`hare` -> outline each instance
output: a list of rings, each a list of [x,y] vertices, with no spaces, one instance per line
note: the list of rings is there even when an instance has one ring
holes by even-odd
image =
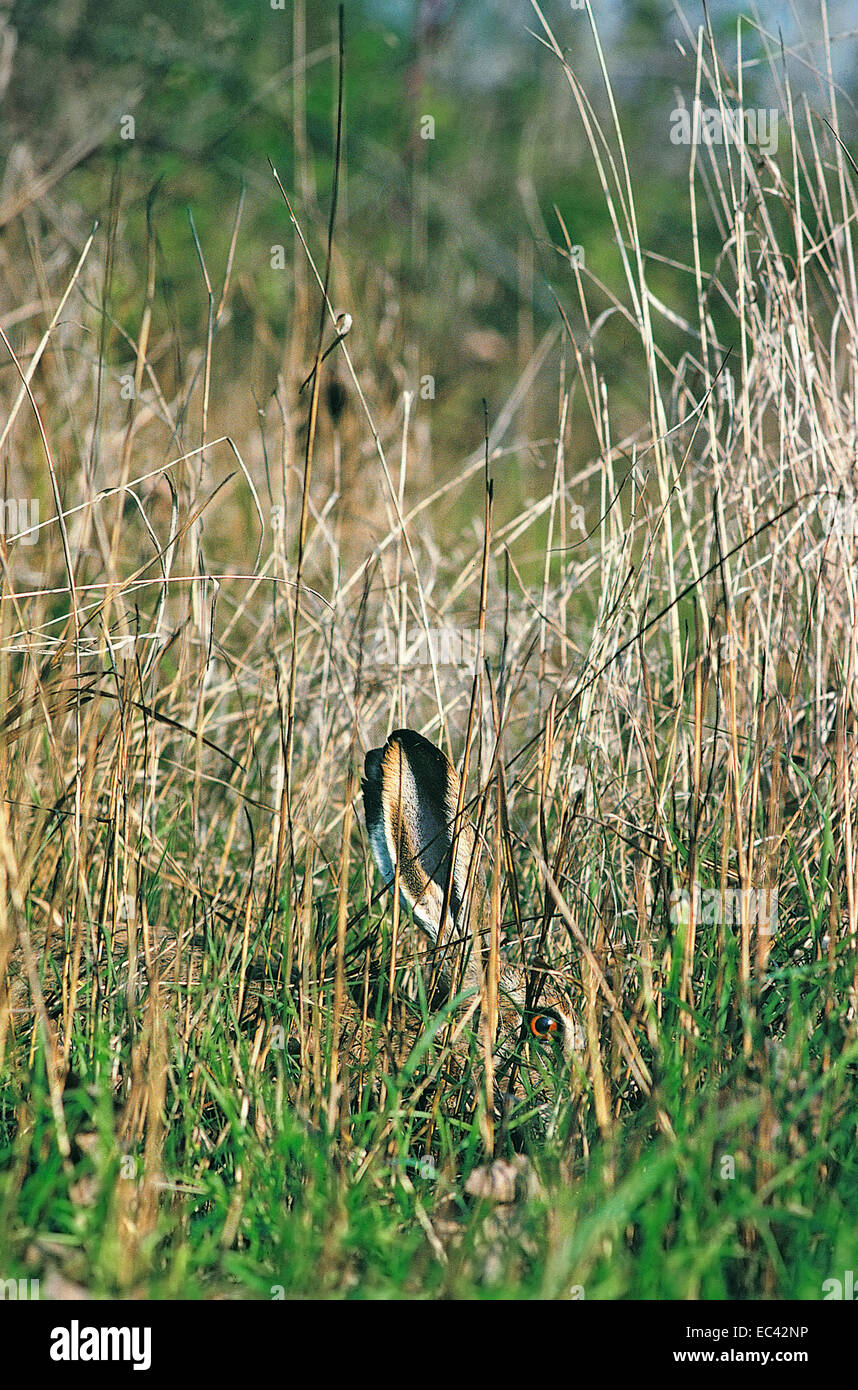
[[[418,732],[406,728],[393,731],[384,746],[367,752],[362,787],[367,828],[373,856],[387,886],[392,892],[397,881],[401,902],[431,942],[443,982],[449,986],[458,953],[465,954],[464,985],[479,988],[480,968],[473,942],[483,943],[488,920],[484,877],[472,863],[476,848],[476,832],[470,821],[463,818],[456,841],[454,870],[450,876],[453,836],[461,784],[455,769],[443,752]],[[566,993],[547,977],[539,990],[540,1003],[528,1013],[526,1035],[540,1043],[558,1046],[566,1059],[583,1046],[583,1033],[571,1013]],[[502,967],[499,981],[501,1029],[508,1041],[515,1035],[526,1012],[527,971],[519,964]],[[449,897],[444,929],[440,926],[445,897]]]

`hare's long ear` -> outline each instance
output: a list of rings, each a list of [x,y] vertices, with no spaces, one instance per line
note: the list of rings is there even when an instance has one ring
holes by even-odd
[[[400,893],[423,927],[437,940],[450,862],[452,833],[459,792],[459,779],[451,763],[439,749],[413,730],[394,730],[384,748],[367,753],[363,789],[367,824],[374,856],[389,887],[394,881],[398,856]],[[474,840],[474,830],[466,823],[460,833],[449,910],[454,923],[461,908]]]

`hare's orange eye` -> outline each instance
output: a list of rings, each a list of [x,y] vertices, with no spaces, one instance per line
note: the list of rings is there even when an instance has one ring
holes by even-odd
[[[547,1014],[536,1015],[531,1019],[530,1028],[532,1035],[541,1039],[552,1037],[558,1030],[559,1024],[557,1019]]]

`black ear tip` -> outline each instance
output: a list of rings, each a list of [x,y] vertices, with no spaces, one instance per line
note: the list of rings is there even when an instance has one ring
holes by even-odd
[[[439,769],[447,766],[448,760],[442,751],[435,744],[413,729],[405,728],[394,730],[389,737],[388,744],[397,742],[409,760],[416,766],[433,766]]]
[[[416,731],[409,728],[400,728],[392,731],[387,743],[396,742],[407,749],[434,747],[427,739]]]

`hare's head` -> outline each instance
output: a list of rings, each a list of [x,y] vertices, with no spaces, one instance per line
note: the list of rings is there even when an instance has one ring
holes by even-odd
[[[449,875],[461,781],[445,753],[413,730],[394,730],[383,747],[367,752],[362,786],[367,827],[373,855],[388,888],[393,890],[397,877],[402,904],[411,910],[418,925],[437,943]],[[582,1046],[581,1029],[575,1022],[567,996],[550,972],[543,973],[532,1007],[528,1007],[526,970],[517,964],[502,968],[499,983],[500,1016],[508,1034],[518,1034],[521,1019],[525,1018],[529,1040],[536,1045],[559,1048],[565,1057]],[[454,870],[450,885],[447,920],[442,938],[446,944],[469,943],[472,929],[480,931],[485,921],[485,881],[477,865],[472,866],[477,836],[470,821],[463,817],[456,837]],[[477,984],[480,975],[472,958],[465,980]]]

